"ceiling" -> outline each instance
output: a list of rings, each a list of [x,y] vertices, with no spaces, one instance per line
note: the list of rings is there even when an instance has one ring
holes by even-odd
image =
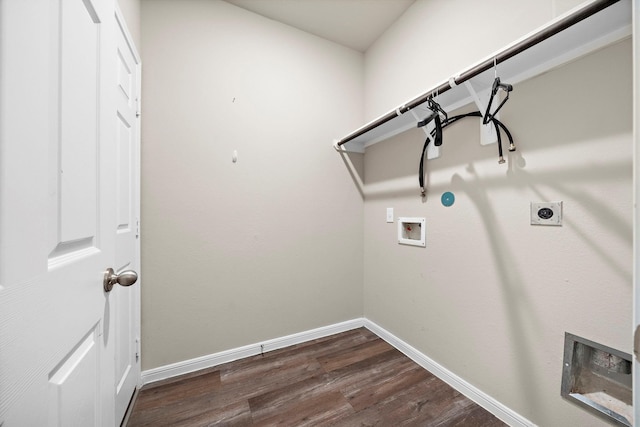
[[[366,51],[385,30],[389,28],[416,0],[224,0],[230,3],[263,16],[362,52]]]

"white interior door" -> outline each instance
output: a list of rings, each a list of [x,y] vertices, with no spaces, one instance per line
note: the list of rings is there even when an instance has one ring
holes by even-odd
[[[114,112],[116,108],[116,38],[113,0],[0,0],[0,423],[3,427],[116,425],[115,394],[115,337],[119,336],[112,314],[121,308],[115,294],[103,292],[104,269],[116,266],[117,189],[118,163]]]
[[[120,271],[128,269],[139,271],[139,166],[139,140],[140,60],[119,10],[116,14],[116,37],[117,43],[116,60],[117,76],[116,99],[116,157],[117,177],[116,204],[116,258],[114,269]],[[115,360],[116,404],[116,419],[122,420],[140,377],[139,329],[140,323],[140,278],[135,286],[114,288],[111,297],[114,302]]]
[[[633,324],[634,336],[633,340],[634,344],[633,373],[633,401],[635,425],[640,425],[640,208],[638,204],[640,200],[640,62],[640,5],[638,1],[634,1],[632,5],[633,21],[633,49],[634,53],[633,70],[633,100],[634,106],[633,111],[634,143],[634,234],[633,238],[634,250],[634,293],[633,312],[634,320]]]

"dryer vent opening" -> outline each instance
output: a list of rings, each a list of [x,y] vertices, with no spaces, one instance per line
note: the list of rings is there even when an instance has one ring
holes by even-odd
[[[633,426],[631,355],[565,332],[565,342],[561,393],[563,397],[618,425]]]

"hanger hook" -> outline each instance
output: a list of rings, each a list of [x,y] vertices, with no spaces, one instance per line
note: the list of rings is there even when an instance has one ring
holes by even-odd
[[[497,78],[497,57],[494,56],[494,79]]]

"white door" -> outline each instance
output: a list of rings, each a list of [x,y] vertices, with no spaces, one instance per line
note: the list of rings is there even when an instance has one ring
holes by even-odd
[[[139,271],[139,220],[139,118],[140,80],[140,60],[119,10],[116,14],[116,38],[117,42],[116,61],[117,76],[116,99],[116,154],[117,176],[116,205],[116,260],[114,266],[117,272],[128,269]],[[122,420],[140,377],[139,327],[140,323],[140,284],[138,279],[138,284],[128,287],[114,286],[111,297],[114,303],[115,359],[116,405],[116,420]]]
[[[42,426],[112,426],[117,424],[115,404],[116,385],[115,350],[117,298],[103,290],[103,278],[106,267],[117,267],[116,248],[118,181],[116,131],[116,26],[113,0],[0,0],[0,423],[1,427]]]
[[[640,151],[640,29],[640,5],[638,1],[634,1],[632,5],[633,21],[633,42],[634,58],[633,62],[634,112],[633,122],[634,126],[634,232],[633,240],[634,248],[634,319],[633,323],[634,337],[633,381],[632,389],[633,391],[634,425],[640,425],[640,205]]]

